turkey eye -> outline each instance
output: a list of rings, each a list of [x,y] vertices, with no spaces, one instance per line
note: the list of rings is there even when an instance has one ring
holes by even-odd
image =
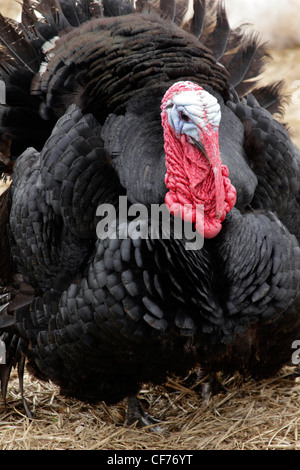
[[[190,119],[185,113],[181,112],[179,114],[182,121],[186,122],[190,122]]]

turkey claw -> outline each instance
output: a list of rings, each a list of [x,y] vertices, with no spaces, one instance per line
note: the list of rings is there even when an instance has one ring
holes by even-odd
[[[136,396],[128,397],[128,404],[125,421],[125,426],[130,426],[134,424],[139,428],[147,427],[150,431],[155,432],[159,434],[165,434],[165,432],[160,425],[162,422],[148,414],[143,408],[140,403]]]

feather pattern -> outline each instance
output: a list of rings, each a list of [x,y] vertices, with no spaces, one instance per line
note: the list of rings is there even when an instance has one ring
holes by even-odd
[[[206,26],[206,30],[203,32],[202,39],[204,43],[207,47],[211,49],[213,54],[217,61],[221,59],[227,50],[228,41],[230,36],[232,32],[230,29],[229,23],[226,15],[224,6],[220,3],[219,3],[216,10],[216,14],[211,17],[213,21],[212,24]]]
[[[300,267],[299,196],[300,154],[291,141],[287,128],[273,117],[283,104],[280,83],[260,89],[255,82],[268,56],[256,35],[247,35],[243,27],[231,31],[223,4],[201,0],[164,1],[88,0],[24,0],[21,25],[0,16],[2,52],[0,66],[7,93],[7,103],[0,107],[1,162],[4,169],[10,168],[13,183],[0,199],[1,245],[0,271],[3,278],[0,290],[0,337],[7,347],[7,365],[0,365],[1,390],[5,400],[11,368],[18,366],[21,395],[26,413],[32,417],[24,397],[23,378],[25,356],[29,370],[38,377],[58,384],[63,393],[87,400],[114,403],[137,394],[144,382],[162,383],[172,374],[183,376],[199,365],[207,373],[239,371],[256,378],[274,374],[289,360],[291,340],[300,331]],[[167,152],[190,145],[197,154],[197,164],[202,164],[207,137],[214,144],[213,157],[222,161],[219,167],[205,159],[205,169],[216,178],[220,168],[227,184],[233,185],[237,194],[236,204],[227,214],[216,237],[204,239],[200,249],[187,249],[194,240],[188,230],[177,236],[175,217],[167,211],[170,224],[167,238],[162,212],[158,225],[151,216],[153,206],[163,206],[167,191]],[[217,108],[218,128],[209,133],[209,118],[198,132],[198,146],[187,140],[188,132],[177,136],[176,123],[161,115],[171,107],[182,126],[192,126],[170,101],[166,104],[163,98],[178,81],[185,92],[200,92]],[[202,186],[206,205],[210,194],[208,177],[195,178],[195,186]],[[180,151],[176,169],[181,174],[186,154]],[[146,215],[136,224],[136,207],[145,210]],[[180,179],[179,183],[188,191],[190,183]],[[132,236],[139,227],[144,236]]]
[[[8,55],[9,55],[19,64],[30,71],[30,72],[35,73],[38,69],[38,58],[35,50],[30,43],[26,39],[22,31],[17,22],[7,19],[0,15],[0,28],[1,32],[0,37],[0,41],[2,45],[6,50]]]

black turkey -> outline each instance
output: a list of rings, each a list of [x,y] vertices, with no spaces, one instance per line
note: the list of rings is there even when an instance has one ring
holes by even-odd
[[[21,24],[1,17],[1,75],[6,85],[7,104],[1,107],[1,144],[13,167],[11,188],[2,196],[1,236],[2,303],[0,325],[7,352],[7,363],[0,366],[4,400],[11,368],[18,363],[21,386],[24,362],[37,377],[59,384],[62,393],[85,400],[112,403],[137,395],[143,383],[162,384],[169,375],[184,376],[199,365],[205,374],[240,372],[257,378],[272,375],[291,359],[291,344],[300,335],[299,154],[284,126],[272,116],[282,108],[281,83],[256,89],[255,80],[267,55],[255,36],[244,36],[242,28],[230,31],[223,6],[194,0],[192,17],[186,18],[187,2],[132,2],[117,0],[24,0]],[[169,228],[151,216],[156,206],[169,215]],[[136,419],[139,406],[131,399],[130,411]],[[138,208],[147,213],[145,218],[136,217]],[[178,237],[178,221],[184,228]],[[140,423],[152,422],[142,415]],[[126,218],[123,209],[124,200],[127,204]]]

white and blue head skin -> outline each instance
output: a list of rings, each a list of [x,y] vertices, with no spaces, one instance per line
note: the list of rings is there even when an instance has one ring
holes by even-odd
[[[219,149],[219,126],[221,118],[221,111],[219,103],[215,97],[195,83],[182,81],[176,83],[169,88],[162,99],[162,122],[164,133],[167,172],[165,181],[169,191],[164,199],[168,207],[172,207],[172,212],[187,221],[195,222],[196,211],[195,206],[204,204],[204,236],[210,238],[217,235],[221,229],[221,223],[236,201],[236,192],[228,178],[228,168],[222,164]],[[187,213],[183,207],[190,203],[194,208]]]
[[[194,84],[189,91],[189,82],[179,82],[175,85],[183,85],[185,89],[172,96],[166,105],[166,109],[168,114],[168,120],[170,125],[178,135],[184,134],[199,142],[201,132],[207,132],[211,130],[217,133],[221,118],[221,111],[219,103],[215,97],[199,86],[196,92]]]

